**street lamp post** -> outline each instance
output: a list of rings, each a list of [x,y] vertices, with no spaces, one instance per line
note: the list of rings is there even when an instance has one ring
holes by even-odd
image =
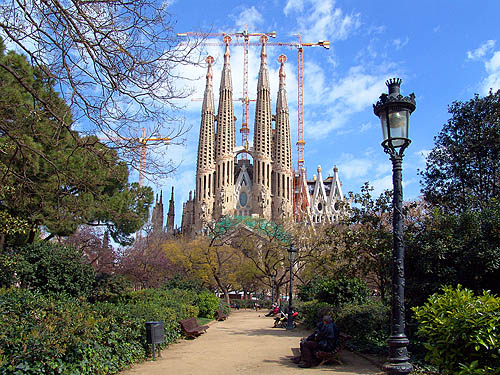
[[[405,317],[404,294],[405,285],[404,266],[403,222],[402,205],[403,196],[402,191],[402,162],[405,150],[411,142],[408,137],[409,119],[411,114],[416,108],[415,96],[412,92],[409,96],[403,97],[400,92],[401,79],[396,78],[386,81],[390,94],[382,94],[379,101],[374,106],[374,112],[381,120],[383,139],[382,145],[385,151],[390,157],[393,167],[393,246],[392,269],[392,304],[391,335],[387,341],[389,348],[389,356],[387,361],[384,365],[384,370],[391,375],[411,373],[413,367],[409,362],[409,358],[407,354],[407,346],[409,342],[405,334]]]
[[[291,330],[294,329],[293,320],[293,309],[292,300],[293,288],[292,284],[293,280],[293,267],[297,252],[293,244],[291,244],[288,250],[289,260],[290,264],[290,268],[289,273],[290,271],[289,292],[289,305],[288,309],[287,330]]]

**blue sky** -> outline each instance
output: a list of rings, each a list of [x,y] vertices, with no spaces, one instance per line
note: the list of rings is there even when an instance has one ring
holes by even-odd
[[[433,138],[448,119],[447,106],[456,100],[469,100],[476,92],[484,96],[491,88],[500,89],[500,35],[498,23],[500,1],[396,1],[274,0],[254,2],[178,0],[170,3],[169,10],[177,21],[176,32],[198,31],[239,32],[247,25],[250,32],[277,32],[277,38],[269,41],[296,42],[296,33],[301,33],[303,42],[331,41],[331,50],[314,47],[304,48],[304,111],[305,161],[309,179],[315,174],[317,166],[322,165],[324,178],[337,165],[344,192],[357,191],[365,181],[370,181],[378,193],[392,186],[391,163],[380,145],[381,132],[378,118],[373,114],[372,105],[386,89],[385,80],[394,77],[403,78],[402,91],[405,96],[414,91],[418,107],[411,117],[410,130],[411,145],[407,150],[403,165],[404,193],[405,200],[419,197],[420,187],[417,169],[425,167],[425,155],[433,146]],[[176,173],[169,178],[152,185],[156,191],[163,190],[168,201],[171,187],[175,185],[176,223],[180,224],[182,205],[195,185],[197,143],[200,121],[201,101],[183,100],[185,121],[192,126],[185,147],[170,146],[166,154],[181,164]],[[278,84],[279,54],[287,55],[287,83],[295,167],[297,158],[295,142],[297,138],[297,50],[284,47],[268,47],[268,58],[274,107]],[[243,82],[243,47],[233,47],[231,51],[234,97],[241,97]],[[197,80],[183,83],[195,89],[192,98],[201,98],[203,94],[205,68],[183,67],[182,73]],[[250,98],[255,96],[260,48],[255,47],[250,50],[249,85]],[[209,46],[200,53],[216,57],[214,91],[218,92],[223,47]],[[241,105],[235,102],[236,125],[238,134],[242,111]],[[251,129],[255,107],[250,105]]]

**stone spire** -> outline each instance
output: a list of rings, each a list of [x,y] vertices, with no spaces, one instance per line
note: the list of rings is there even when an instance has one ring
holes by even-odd
[[[213,74],[212,65],[214,61],[213,56],[208,56],[206,60],[208,65],[206,79],[206,86],[203,101],[197,159],[196,190],[194,206],[195,215],[201,219],[202,212],[205,216],[205,222],[210,221],[213,213],[214,194],[213,177],[215,173],[215,141],[214,137],[215,131],[215,113],[213,89]],[[198,219],[199,225],[197,229],[201,229],[203,223]],[[172,223],[172,231],[173,229],[173,221]]]
[[[293,182],[292,161],[292,155],[290,131],[289,113],[286,88],[286,77],[284,64],[287,59],[285,55],[281,55],[277,58],[281,65],[279,72],[279,88],[277,98],[275,123],[276,127],[275,131],[276,135],[275,150],[274,154],[275,156],[273,167],[274,174],[273,189],[274,204],[273,209],[273,221],[279,221],[286,217],[291,215],[293,208],[292,203],[293,195],[292,186]]]
[[[225,36],[224,41],[226,44],[225,54],[219,93],[219,101],[217,117],[217,127],[215,151],[215,161],[216,165],[215,176],[215,206],[218,210],[214,214],[214,218],[217,219],[224,215],[234,214],[234,157],[233,153],[235,144],[235,120],[233,106],[233,100],[229,44],[231,40],[230,36]]]
[[[272,164],[272,117],[270,92],[267,63],[266,43],[268,39],[267,36],[261,36],[262,47],[261,54],[261,61],[258,80],[255,119],[254,134],[254,156],[253,189],[253,203],[254,211],[267,220],[271,220],[271,186]]]
[[[174,188],[172,185],[171,199],[170,197],[169,206],[166,228],[167,234],[172,235],[174,231],[174,220],[175,216],[174,199]]]
[[[153,234],[158,234],[162,232],[163,230],[163,217],[164,212],[163,210],[162,195],[160,196],[160,200],[158,200],[158,195],[157,193],[155,201],[155,205],[153,209],[151,222],[153,227]]]

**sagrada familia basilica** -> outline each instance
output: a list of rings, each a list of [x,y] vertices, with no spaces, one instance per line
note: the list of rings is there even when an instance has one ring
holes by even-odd
[[[318,175],[308,181],[304,173],[297,173],[293,171],[289,111],[287,97],[285,68],[286,56],[282,55],[277,59],[281,65],[279,72],[279,85],[274,115],[271,106],[271,92],[267,62],[266,41],[265,36],[262,40],[261,57],[257,88],[253,146],[244,145],[236,146],[235,124],[229,43],[226,43],[219,92],[217,112],[214,101],[212,56],[207,57],[208,68],[202,108],[197,159],[196,184],[194,195],[190,191],[189,200],[183,204],[181,231],[188,236],[201,231],[207,223],[225,216],[245,216],[264,219],[278,223],[288,219],[297,221],[297,212],[301,210],[301,220],[309,223],[336,222],[342,213],[342,204],[344,198],[336,166],[333,175],[323,180],[321,166],[317,168]],[[298,191],[303,192],[301,203],[297,203]]]

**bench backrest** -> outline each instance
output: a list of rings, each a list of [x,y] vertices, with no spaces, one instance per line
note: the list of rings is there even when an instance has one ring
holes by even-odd
[[[180,322],[181,325],[184,329],[189,330],[195,329],[199,327],[200,327],[198,323],[196,318],[193,317],[188,319],[182,320]]]

